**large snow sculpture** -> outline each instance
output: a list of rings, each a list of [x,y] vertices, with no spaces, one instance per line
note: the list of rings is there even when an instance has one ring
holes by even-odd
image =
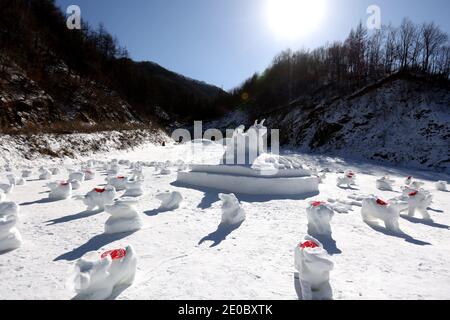
[[[116,198],[116,189],[112,186],[108,186],[105,188],[96,188],[91,191],[85,196],[84,200],[84,204],[88,207],[87,210],[90,211],[97,207],[101,210],[105,209],[105,205],[109,205],[114,203],[114,199]]]
[[[72,195],[72,185],[68,182],[61,182],[54,185],[48,186],[52,189],[49,195],[49,199],[54,200],[64,200],[70,198]]]
[[[234,194],[219,194],[219,197],[222,202],[222,219],[221,223],[227,225],[236,225],[241,223],[245,220],[246,216],[245,210],[241,208],[239,201]]]
[[[439,181],[435,183],[436,190],[441,191],[445,191],[443,192],[447,191],[447,182],[445,181]]]
[[[142,186],[142,182],[141,180],[138,180],[134,181],[128,181],[126,187],[126,191],[124,195],[124,197],[138,197],[144,194],[144,192]]]
[[[177,184],[190,186],[216,189],[226,193],[257,195],[310,195],[319,193],[319,178],[312,175],[311,171],[304,168],[300,160],[296,158],[267,153],[267,128],[263,125],[264,121],[260,123],[256,122],[246,133],[244,126],[237,128],[230,139],[226,139],[227,145],[223,157],[218,165],[195,164],[190,166],[190,171],[185,172],[179,171],[177,177]]]
[[[389,179],[389,177],[383,177],[377,180],[376,181],[376,185],[377,189],[384,191],[393,191],[393,184],[396,182],[393,180]]]
[[[116,177],[107,177],[106,179],[109,185],[113,186],[117,191],[121,191],[126,189],[127,188],[128,178],[124,176],[118,176]]]
[[[166,192],[156,195],[156,198],[160,200],[162,202],[159,208],[159,210],[169,211],[174,210],[178,208],[183,199],[183,198],[180,192],[176,191],[172,192]]]
[[[13,250],[20,247],[22,243],[22,239],[20,233],[16,227],[18,220],[19,207],[16,203],[12,202],[0,202],[0,252]]]
[[[399,226],[399,222],[400,212],[408,208],[408,203],[400,200],[391,200],[389,203],[380,199],[373,197],[368,197],[363,200],[361,212],[363,221],[369,224],[372,224],[378,219],[383,221],[387,230],[398,233],[401,232]]]
[[[117,200],[111,205],[105,205],[105,211],[112,216],[106,221],[105,226],[105,234],[122,233],[127,232],[136,231],[142,228],[143,224],[141,219],[137,210],[138,202],[137,200],[133,199],[122,198]]]
[[[408,214],[410,217],[414,217],[416,210],[422,215],[423,219],[428,220],[432,220],[427,210],[430,205],[432,201],[432,196],[429,192],[422,189],[412,191],[408,195]]]
[[[310,206],[306,209],[307,213],[308,225],[308,234],[315,236],[322,236],[331,237],[332,233],[330,223],[334,215],[334,211],[330,206],[323,202],[316,201],[310,203]]]
[[[124,249],[118,249],[106,252],[100,255],[95,252],[88,253],[77,261],[75,267],[74,287],[79,299],[94,300],[104,300],[108,298],[112,295],[114,288],[121,286],[130,286],[134,281],[137,265],[137,257],[131,245]]]
[[[306,236],[302,242],[295,248],[295,266],[298,271],[298,275],[300,284],[302,300],[330,300],[333,296],[331,287],[329,282],[330,276],[330,271],[333,269],[334,265],[329,255],[320,242],[311,236]]]

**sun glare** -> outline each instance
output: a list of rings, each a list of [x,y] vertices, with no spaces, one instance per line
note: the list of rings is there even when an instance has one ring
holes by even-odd
[[[271,29],[278,37],[293,40],[309,34],[317,28],[323,20],[326,8],[325,7],[325,0],[267,0],[267,4],[266,6],[268,21]]]

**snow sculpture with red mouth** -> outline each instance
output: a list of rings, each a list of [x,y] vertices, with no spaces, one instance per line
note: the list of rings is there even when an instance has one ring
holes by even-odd
[[[340,187],[344,185],[350,188],[351,186],[356,184],[356,174],[349,170],[344,173],[344,176],[340,177],[337,178],[337,186]]]
[[[143,223],[138,212],[137,207],[139,203],[136,199],[122,198],[117,200],[111,205],[105,205],[105,211],[112,216],[106,221],[105,226],[105,233],[107,234],[122,233],[136,231],[142,229]]]
[[[58,182],[60,183],[53,184],[49,184],[51,191],[49,195],[49,199],[54,200],[64,200],[70,198],[72,195],[72,186],[70,182]]]
[[[156,198],[160,200],[162,202],[159,208],[159,210],[169,211],[174,210],[178,208],[183,199],[183,198],[180,192],[176,191],[172,192],[166,192],[156,195]]]
[[[225,225],[236,225],[241,223],[245,220],[246,216],[245,211],[241,207],[239,201],[234,194],[219,194],[219,197],[222,202],[222,219],[221,223]]]
[[[377,180],[376,181],[376,185],[377,189],[384,191],[393,191],[393,185],[395,182],[394,180],[390,179],[388,178],[390,177],[383,177]]]
[[[422,189],[414,190],[408,193],[408,199],[407,197],[408,207],[408,216],[414,217],[416,211],[420,213],[425,220],[432,220],[427,210],[432,202],[432,196],[429,192]]]
[[[122,176],[118,176],[116,177],[107,177],[106,180],[108,183],[108,184],[112,186],[118,191],[126,190],[128,181],[128,177]]]
[[[363,221],[369,224],[373,224],[377,219],[383,221],[387,230],[397,233],[401,233],[399,226],[399,222],[400,212],[408,208],[408,203],[404,201],[392,199],[389,203],[375,197],[368,197],[363,200],[361,212]]]
[[[114,187],[109,185],[105,188],[96,188],[91,191],[87,194],[83,200],[84,204],[88,207],[87,210],[90,211],[94,210],[97,206],[100,210],[104,210],[105,205],[109,205],[113,204],[116,197],[116,191]]]
[[[257,122],[245,132],[245,126],[240,126],[235,130],[232,137],[228,139],[224,139],[227,143],[224,154],[219,163],[215,165],[197,164],[191,165],[188,172],[178,172],[176,184],[190,187],[211,188],[226,193],[253,195],[264,195],[271,196],[276,195],[291,196],[314,195],[319,193],[319,178],[313,175],[311,171],[304,168],[302,162],[297,158],[268,153],[267,148],[267,128],[263,125],[265,121]]]
[[[295,266],[298,271],[298,277],[300,284],[302,300],[329,300],[333,298],[332,290],[329,282],[330,276],[330,271],[333,269],[334,265],[329,255],[320,242],[311,236],[306,236],[302,242],[295,248]]]
[[[332,233],[331,227],[330,223],[334,215],[334,212],[332,208],[324,202],[315,201],[310,203],[310,206],[306,209],[307,213],[308,225],[308,234],[316,236],[322,236],[331,237]]]
[[[0,252],[14,250],[20,247],[22,243],[22,238],[19,231],[16,227],[18,220],[18,215],[20,208],[16,203],[12,202],[0,202]]]
[[[75,267],[74,286],[78,299],[93,300],[104,300],[109,298],[113,293],[114,289],[120,286],[130,286],[134,281],[137,265],[137,256],[132,246],[129,246],[125,249],[118,249],[105,252],[100,255],[96,252],[92,252],[88,253],[77,261]]]

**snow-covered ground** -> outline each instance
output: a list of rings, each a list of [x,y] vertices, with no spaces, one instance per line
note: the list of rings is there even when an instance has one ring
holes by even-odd
[[[303,159],[308,165],[321,169],[328,168],[332,171],[320,186],[320,195],[307,199],[285,199],[279,198],[238,196],[246,213],[246,219],[238,228],[218,229],[221,219],[221,206],[217,191],[188,189],[172,186],[177,174],[159,175],[152,168],[144,167],[145,181],[143,185],[145,192],[140,201],[144,228],[132,234],[104,235],[105,221],[111,216],[107,213],[85,212],[86,207],[80,199],[93,188],[104,184],[105,175],[98,174],[94,180],[83,182],[81,189],[74,191],[72,199],[47,203],[47,181],[38,181],[37,164],[25,186],[17,186],[7,199],[21,204],[20,221],[17,226],[23,238],[23,244],[18,250],[0,254],[0,299],[70,299],[75,296],[69,280],[76,260],[89,251],[103,251],[133,245],[138,257],[136,278],[133,285],[116,294],[116,299],[297,299],[294,281],[294,249],[307,233],[306,208],[310,201],[336,199],[351,201],[347,196],[374,194],[385,200],[399,196],[405,177],[411,175],[425,183],[424,188],[431,191],[434,200],[429,211],[434,221],[424,223],[421,219],[400,218],[400,227],[408,236],[399,237],[389,233],[382,227],[371,227],[362,221],[360,207],[354,206],[346,213],[337,213],[331,223],[335,245],[328,243],[327,248],[335,265],[330,281],[335,299],[450,299],[450,193],[435,190],[434,181],[450,179],[442,174],[384,167],[358,162],[346,163],[338,159],[290,154]],[[193,161],[190,145],[170,145],[166,147],[147,145],[133,151],[119,151],[95,155],[95,160],[127,159],[133,161]],[[157,211],[160,203],[155,195],[168,190],[181,192],[184,199],[178,210],[164,212]],[[355,190],[336,188],[337,171],[353,169],[357,174]],[[214,164],[222,156],[223,147],[210,143],[201,157]],[[387,174],[396,181],[394,192],[376,190],[376,179]],[[54,179],[68,179],[67,170],[62,170]],[[124,167],[123,174],[129,174],[129,170]],[[75,165],[66,163],[66,168]],[[4,172],[1,177],[6,181]]]

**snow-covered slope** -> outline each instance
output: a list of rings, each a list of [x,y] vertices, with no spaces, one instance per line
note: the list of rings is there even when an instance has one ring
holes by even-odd
[[[356,157],[392,163],[398,165],[450,171],[450,91],[447,85],[440,86],[416,79],[394,78],[387,82],[367,88],[344,99],[339,99],[329,104],[322,104],[311,110],[306,110],[301,106],[269,115],[268,125],[273,128],[280,128],[283,142],[299,148],[301,151],[339,155],[349,157]]]
[[[247,218],[240,226],[228,229],[219,227],[222,213],[218,192],[174,187],[170,184],[176,179],[176,174],[160,175],[151,168],[144,168],[145,181],[143,185],[145,194],[139,201],[145,228],[132,234],[104,235],[104,225],[110,215],[106,213],[86,212],[80,197],[93,188],[104,183],[105,176],[98,174],[94,180],[84,182],[81,189],[74,191],[72,199],[55,202],[46,202],[45,181],[35,181],[38,162],[26,186],[18,186],[8,198],[21,204],[18,226],[24,241],[20,249],[0,255],[0,299],[70,299],[75,296],[69,281],[76,259],[88,251],[102,252],[132,245],[138,258],[136,279],[133,285],[114,295],[119,299],[297,299],[294,281],[294,249],[307,233],[306,208],[311,200],[342,200],[350,202],[349,196],[374,194],[385,200],[398,196],[405,177],[411,175],[425,182],[425,187],[434,195],[434,202],[429,210],[434,222],[426,222],[419,219],[400,218],[400,227],[406,235],[397,237],[381,227],[371,227],[362,221],[359,207],[339,204],[346,212],[335,215],[331,223],[334,242],[325,244],[335,266],[329,277],[335,299],[448,299],[450,295],[450,238],[449,193],[434,190],[433,181],[450,179],[448,175],[411,170],[403,170],[371,165],[364,162],[345,163],[342,159],[291,153],[315,169],[331,169],[320,188],[320,195],[309,199],[299,199],[238,196]],[[167,147],[147,145],[133,151],[116,151],[94,155],[96,160],[127,159],[134,161],[192,160],[191,145],[167,145]],[[160,203],[156,195],[167,190],[179,191],[184,199],[179,209],[163,212],[158,210]],[[336,177],[345,169],[351,169],[357,173],[355,190],[336,188]],[[197,160],[220,161],[224,148],[215,144],[205,144],[205,150]],[[375,188],[377,178],[389,173],[395,181],[395,192],[380,191]],[[61,175],[54,177],[62,180],[68,176],[63,169]],[[122,167],[123,174],[129,174],[127,167]]]

